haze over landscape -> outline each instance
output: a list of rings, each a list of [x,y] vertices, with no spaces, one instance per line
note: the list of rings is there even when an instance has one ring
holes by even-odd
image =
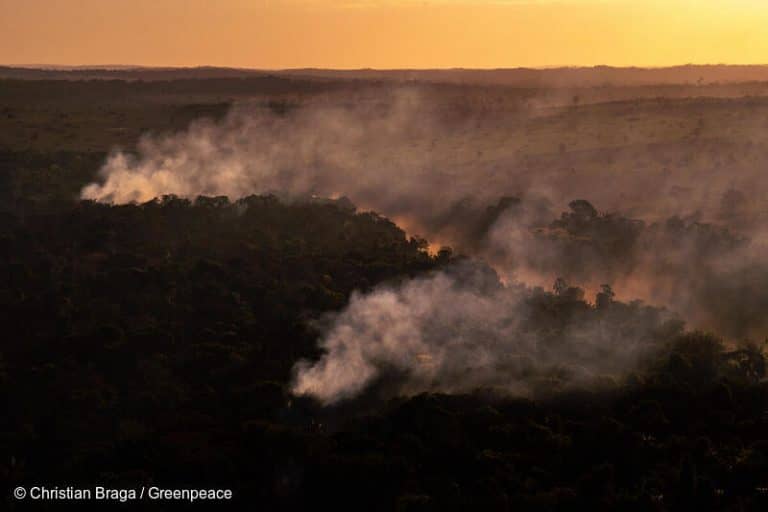
[[[231,490],[234,497],[208,504],[222,510],[733,510],[764,510],[768,505],[768,100],[768,3],[756,0],[224,0],[0,1],[0,323],[0,481],[9,488],[0,505],[19,511],[33,498],[43,510],[55,510],[75,489],[104,485],[119,491],[106,505],[144,505],[129,491],[151,486]],[[33,487],[56,486],[55,499],[35,499]],[[80,500],[85,509],[104,510],[104,502]],[[189,504],[168,499],[164,511]]]

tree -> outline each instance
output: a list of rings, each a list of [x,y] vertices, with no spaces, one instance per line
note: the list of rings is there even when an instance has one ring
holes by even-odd
[[[610,306],[615,296],[611,286],[607,284],[601,285],[601,290],[596,296],[596,300],[595,304],[598,309],[604,309]]]

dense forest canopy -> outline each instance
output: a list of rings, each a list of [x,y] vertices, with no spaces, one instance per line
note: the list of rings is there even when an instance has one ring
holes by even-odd
[[[560,280],[552,289],[523,292],[528,316],[522,332],[548,332],[545,353],[563,354],[549,367],[529,361],[526,366],[496,366],[498,386],[510,375],[533,386],[537,402],[505,397],[504,387],[489,387],[461,398],[424,394],[388,402],[394,380],[382,379],[356,403],[325,409],[291,397],[287,386],[296,360],[319,358],[312,318],[343,307],[352,292],[430,272],[454,273],[471,280],[456,286],[506,291],[493,272],[457,261],[446,252],[430,257],[422,240],[409,239],[391,222],[374,214],[356,213],[344,202],[287,205],[269,196],[237,200],[201,197],[193,202],[169,196],[141,205],[112,206],[96,204],[38,205],[18,216],[6,211],[2,230],[5,342],[2,350],[6,445],[5,474],[14,479],[39,478],[61,481],[72,474],[98,480],[108,470],[117,485],[136,476],[169,481],[239,482],[241,496],[301,507],[323,499],[356,507],[375,488],[378,507],[425,501],[440,509],[452,504],[450,488],[466,502],[494,506],[546,503],[576,504],[595,499],[640,503],[666,493],[672,501],[717,496],[718,489],[728,488],[728,499],[753,494],[742,476],[758,461],[760,447],[737,439],[760,439],[766,397],[761,384],[765,363],[760,346],[727,349],[716,336],[683,331],[682,323],[652,307],[614,302],[609,288],[587,303],[583,291]],[[563,330],[595,323],[614,330],[611,341],[621,353],[636,343],[647,345],[642,366],[622,381],[581,380],[559,392],[570,381],[583,346],[570,346]],[[698,472],[693,484],[685,472],[671,480],[662,465],[672,444]],[[459,472],[441,476],[441,458],[465,459]],[[536,457],[537,477],[525,476],[528,457]],[[455,372],[461,368],[447,368],[440,378],[465,383]],[[612,458],[610,443],[621,446],[622,460]],[[699,432],[690,446],[675,437]],[[340,501],[333,489],[343,490],[346,497]],[[600,445],[589,440],[600,432]]]
[[[245,179],[232,194],[160,193],[135,200],[82,199],[85,187],[98,192],[118,171],[167,170],[163,160],[201,132],[229,137],[232,125],[262,137],[264,123],[288,135],[308,105],[323,105],[321,112],[346,112],[336,121],[360,120],[355,101],[381,93],[388,85],[250,77],[235,85],[224,80],[151,82],[0,82],[0,316],[5,329],[0,349],[0,477],[10,490],[17,484],[232,487],[236,498],[218,508],[393,510],[753,510],[768,505],[768,387],[765,380],[766,266],[760,244],[764,221],[757,167],[766,160],[759,143],[761,98],[577,104],[531,114],[536,92],[435,85],[426,108],[392,123],[388,102],[364,102],[364,129],[346,139],[332,129],[313,138],[322,145],[355,141],[348,161],[314,153],[312,163],[338,174],[308,174],[296,166],[270,167],[269,185]],[[385,179],[358,187],[341,172],[371,160],[356,176],[376,176],[383,162],[408,179],[389,150],[413,146],[415,155],[432,146],[447,170],[436,179],[426,158],[404,158],[420,164],[419,187],[385,186]],[[259,156],[247,140],[215,138],[213,151],[202,143],[186,166],[208,172],[208,154]],[[522,168],[533,175],[545,168],[564,195],[555,199],[521,181],[499,183]],[[658,163],[712,174],[727,167],[736,173],[703,192],[680,184],[696,181],[696,173],[656,172]],[[661,175],[664,191],[646,199],[611,193],[610,186],[649,183]],[[427,141],[419,126],[400,131],[427,109],[446,129]],[[280,161],[295,164],[308,147],[289,134]],[[475,182],[454,180],[472,163],[489,171]],[[581,178],[595,189],[590,195],[569,187]],[[632,176],[624,183],[606,167],[623,167]],[[698,161],[677,137],[706,152]],[[243,93],[248,104],[229,110],[234,96]],[[5,508],[22,511],[29,504],[7,499]],[[637,161],[650,166],[646,175],[628,165]],[[737,140],[750,129],[756,143]],[[342,89],[344,102],[327,95]],[[628,91],[601,92],[609,99]],[[125,167],[109,167],[123,155]],[[650,147],[666,136],[674,142]]]

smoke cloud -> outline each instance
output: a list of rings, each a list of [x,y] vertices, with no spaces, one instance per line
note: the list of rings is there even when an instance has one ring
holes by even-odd
[[[236,105],[222,121],[198,120],[182,133],[143,137],[135,152],[114,152],[101,169],[99,181],[84,187],[81,198],[114,203],[143,202],[168,193],[186,197],[225,195],[233,199],[253,194],[273,193],[287,200],[347,196],[358,206],[388,215],[408,231],[490,263],[497,277],[485,279],[463,267],[355,296],[321,336],[322,360],[297,365],[294,393],[312,395],[327,403],[353,396],[391,374],[401,394],[425,390],[462,391],[485,385],[527,394],[554,374],[562,387],[628,373],[654,350],[659,328],[668,320],[659,310],[623,303],[620,318],[582,302],[586,309],[556,328],[535,322],[531,305],[558,276],[586,289],[592,297],[606,282],[623,302],[638,299],[676,311],[692,326],[712,329],[732,339],[768,335],[768,263],[764,262],[768,183],[762,175],[767,167],[765,108],[742,100],[700,100],[696,103],[651,100],[556,108],[536,106],[535,100],[508,100],[486,90],[481,97],[443,97],[415,88],[396,87],[347,98],[327,98],[276,109],[256,103]]]
[[[193,123],[185,132],[158,137],[146,136],[138,143],[137,154],[117,152],[110,156],[100,173],[103,181],[87,185],[82,192],[82,198],[115,203],[142,202],[167,193],[187,197],[225,195],[233,199],[253,194],[272,193],[288,199],[313,196],[332,197],[345,193],[359,204],[396,216],[402,214],[418,219],[438,211],[457,197],[474,192],[458,190],[451,174],[440,168],[447,155],[437,157],[419,146],[440,132],[434,111],[419,101],[415,91],[398,91],[379,101],[360,101],[351,106],[341,104],[319,105],[279,112],[259,104],[244,104],[234,108],[222,121],[202,120]]]
[[[311,395],[328,404],[357,395],[367,386],[390,374],[397,375],[397,379],[388,379],[389,393],[410,394],[426,391],[466,392],[479,388],[494,388],[517,394],[550,393],[576,386],[609,385],[644,364],[680,325],[669,312],[637,304],[603,303],[600,308],[592,308],[580,299],[580,291],[574,288],[560,290],[558,295],[519,285],[501,285],[493,271],[481,265],[465,264],[393,287],[384,286],[366,295],[355,294],[346,309],[335,317],[331,327],[320,343],[326,354],[317,363],[302,362],[298,364],[293,393]],[[550,313],[543,312],[542,303],[547,304]]]

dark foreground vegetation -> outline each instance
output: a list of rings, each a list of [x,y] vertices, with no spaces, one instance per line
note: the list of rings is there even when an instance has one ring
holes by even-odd
[[[646,372],[601,391],[573,391],[536,401],[506,398],[489,390],[465,396],[425,395],[380,402],[368,399],[326,410],[286,393],[292,365],[301,358],[318,357],[311,319],[344,305],[351,291],[437,268],[452,259],[448,252],[429,257],[423,241],[407,238],[394,224],[374,214],[355,213],[346,201],[286,205],[271,197],[253,197],[231,203],[224,198],[200,198],[194,202],[168,197],[139,206],[107,206],[88,202],[28,204],[24,212],[4,212],[0,237],[4,339],[1,350],[0,474],[8,484],[110,484],[119,488],[141,484],[227,486],[236,490],[236,508],[259,502],[266,509],[476,510],[557,509],[686,510],[755,509],[768,503],[768,388],[762,382],[765,361],[757,346],[727,351],[718,338],[669,327],[664,351]],[[593,307],[584,301],[582,293],[559,282],[555,292],[538,296],[536,305],[548,319],[586,309],[600,315],[631,306],[611,302],[605,293]]]
[[[236,498],[230,503],[154,506],[150,509],[482,511],[551,510],[765,510],[768,505],[768,394],[762,345],[733,346],[711,334],[686,331],[680,322],[664,322],[652,341],[658,349],[641,369],[621,380],[556,393],[556,380],[532,398],[513,398],[491,389],[460,395],[429,394],[384,399],[373,390],[364,397],[328,408],[288,393],[294,363],[319,358],[317,321],[347,305],[351,293],[449,267],[461,259],[447,250],[430,256],[425,240],[410,238],[392,222],[373,213],[357,213],[347,200],[284,203],[269,195],[230,201],[225,198],[163,198],[141,205],[109,206],[75,199],[115,144],[130,149],[142,132],[181,129],[193,118],[222,116],[233,97],[254,90],[243,80],[211,94],[211,84],[186,81],[133,86],[122,82],[0,82],[0,375],[0,510],[137,510],[138,504],[14,501],[10,492],[16,485],[196,488],[232,488]],[[577,203],[542,236],[555,232],[581,265],[571,273],[590,273],[589,259],[607,252],[603,239],[620,255],[611,265],[622,266],[642,233],[706,241],[718,254],[741,243],[718,231],[674,223],[647,227],[591,211]],[[607,287],[595,298],[559,279],[551,291],[538,290],[529,306],[538,329],[548,329],[553,340],[565,319],[580,315],[593,319],[658,318],[659,310],[639,304],[617,302]],[[287,87],[282,81],[257,77],[262,96]]]

